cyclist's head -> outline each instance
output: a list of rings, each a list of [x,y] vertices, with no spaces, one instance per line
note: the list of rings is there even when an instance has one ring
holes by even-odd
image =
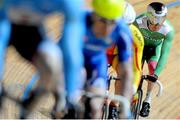
[[[115,20],[120,17],[122,16],[124,9],[124,2],[125,4],[124,0],[93,0],[92,2],[92,6],[94,10],[95,13],[101,17],[111,20]]]
[[[136,17],[136,13],[132,5],[126,2],[124,12],[122,17],[125,21],[127,24],[131,24],[135,21]]]
[[[166,18],[167,12],[167,8],[163,3],[157,2],[153,2],[149,4],[147,8],[147,16],[148,20],[151,25],[162,25],[164,22]]]
[[[100,38],[104,38],[106,37],[112,32],[116,25],[116,20],[122,16],[124,9],[124,0],[93,0],[92,3],[93,8],[94,10],[94,14],[92,16],[93,26],[92,28],[94,33],[96,37]]]

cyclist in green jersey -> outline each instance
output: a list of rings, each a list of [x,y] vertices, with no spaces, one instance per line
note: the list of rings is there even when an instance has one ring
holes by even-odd
[[[145,60],[148,64],[149,73],[152,77],[152,79],[157,80],[167,61],[168,56],[170,52],[170,50],[174,36],[174,30],[170,22],[166,19],[167,13],[167,8],[163,3],[157,2],[153,2],[148,5],[147,9],[147,13],[143,14],[136,18],[135,24],[140,30],[144,38],[144,42],[145,44],[143,54],[142,63],[144,64]],[[148,81],[148,86],[146,96],[141,109],[140,114],[142,117],[146,117],[149,115],[152,96],[152,91],[154,84],[155,83],[149,82]]]

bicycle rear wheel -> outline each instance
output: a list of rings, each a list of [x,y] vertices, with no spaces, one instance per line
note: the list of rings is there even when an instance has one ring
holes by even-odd
[[[142,89],[138,90],[135,96],[138,97],[134,99],[131,106],[133,106],[131,108],[134,120],[135,119],[139,119],[139,115],[141,106],[142,100],[143,91],[141,90]]]

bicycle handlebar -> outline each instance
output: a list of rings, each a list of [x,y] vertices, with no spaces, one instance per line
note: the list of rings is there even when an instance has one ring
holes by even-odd
[[[158,94],[155,96],[160,97],[163,91],[163,87],[162,83],[158,80],[156,82],[159,87]]]
[[[104,98],[108,98],[112,100],[117,101],[123,104],[121,104],[122,106],[123,111],[124,109],[124,115],[127,116],[129,115],[130,107],[130,103],[126,97],[118,95],[110,94],[108,92],[105,94],[96,94],[91,92],[87,92],[83,91],[83,95],[87,96],[91,98],[97,97]]]
[[[156,96],[159,97],[160,97],[163,91],[163,86],[161,82],[159,80],[155,79],[152,77],[148,75],[143,75],[142,78],[143,80],[147,80],[155,83],[159,86],[159,88],[158,92]]]

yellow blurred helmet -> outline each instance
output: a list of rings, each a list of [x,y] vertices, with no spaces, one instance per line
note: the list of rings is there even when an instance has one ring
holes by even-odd
[[[122,15],[124,11],[124,7],[125,1],[123,0],[93,0],[92,3],[93,8],[96,14],[98,14],[98,15],[107,19],[114,20],[122,16]]]

